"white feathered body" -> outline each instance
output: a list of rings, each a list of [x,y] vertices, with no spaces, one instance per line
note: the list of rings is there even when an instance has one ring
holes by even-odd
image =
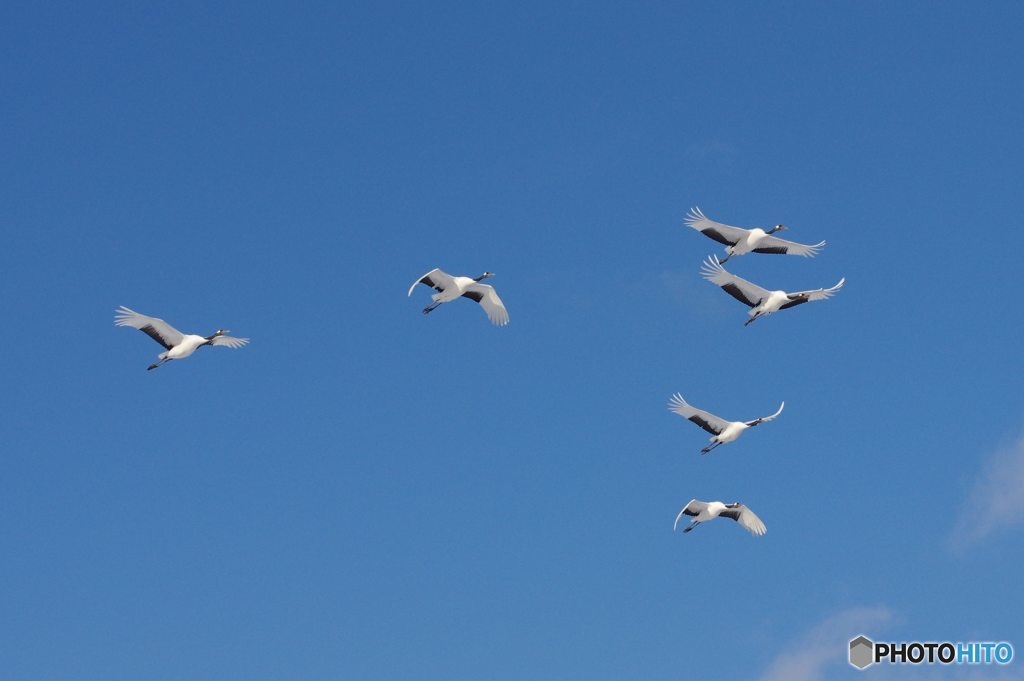
[[[727,253],[731,256],[736,255],[743,255],[754,251],[765,237],[769,236],[766,231],[760,228],[750,228],[744,238],[734,245],[726,248]]]
[[[434,302],[440,302],[444,303],[453,301],[464,295],[470,287],[477,283],[474,279],[463,276],[454,276],[452,279],[452,285],[447,288],[443,291],[436,293],[431,296]]]
[[[704,522],[719,517],[720,514],[726,510],[726,506],[723,502],[713,501],[707,503],[707,504],[694,519],[699,522]]]
[[[747,314],[752,317],[771,314],[780,310],[783,305],[790,301],[787,292],[782,290],[770,291],[768,296],[761,301],[758,305],[750,309]]]
[[[168,359],[177,360],[186,358],[193,354],[198,348],[209,342],[207,338],[192,334],[188,334],[183,337],[182,342],[174,347],[170,350],[162,353],[158,356],[161,360],[166,358]]]
[[[735,421],[729,423],[727,427],[720,433],[709,439],[709,441],[714,442],[727,443],[732,442],[739,438],[744,431],[750,427],[744,422]]]

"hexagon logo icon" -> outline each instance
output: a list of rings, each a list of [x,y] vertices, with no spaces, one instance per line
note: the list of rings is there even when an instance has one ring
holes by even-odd
[[[874,643],[869,639],[862,635],[849,641],[849,663],[856,668],[863,670],[874,662]]]

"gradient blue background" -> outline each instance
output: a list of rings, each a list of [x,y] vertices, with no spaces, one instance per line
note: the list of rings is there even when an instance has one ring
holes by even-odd
[[[0,679],[754,679],[817,623],[849,608],[883,606],[894,614],[879,638],[1012,640],[1024,651],[1019,525],[953,550],[954,523],[988,456],[1022,434],[1020,277],[1022,169],[1022,6],[1018,3],[518,3],[385,3],[5,3],[0,11],[0,308],[5,341],[0,398]],[[743,329],[744,308],[698,277],[699,262],[721,246],[680,225],[690,205],[732,225],[788,224],[790,239],[829,244],[816,260],[745,255],[729,269],[769,288],[802,289],[849,282],[833,301],[796,308]],[[240,351],[210,349],[147,374],[160,346],[111,322],[118,304],[167,320],[187,333],[226,327],[253,343]],[[512,321],[498,330],[468,301],[445,306],[424,319],[425,287],[406,299],[408,284],[435,266],[470,277],[490,269]],[[706,434],[665,410],[672,391],[726,418],[749,419],[788,403],[780,419],[703,458]],[[770,527],[763,539],[721,522],[685,536],[670,531],[677,510],[692,497],[746,501]],[[840,645],[823,674],[852,677]]]

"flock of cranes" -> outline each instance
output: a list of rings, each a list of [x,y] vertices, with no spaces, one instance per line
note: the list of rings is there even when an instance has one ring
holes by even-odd
[[[687,214],[686,224],[710,238],[726,246],[727,258],[721,261],[712,254],[703,264],[701,270],[703,277],[749,308],[747,326],[758,318],[811,301],[828,299],[845,284],[845,277],[831,288],[792,292],[765,289],[727,271],[721,264],[734,255],[753,253],[798,255],[811,258],[825,246],[825,240],[813,245],[798,244],[772,235],[787,228],[780,224],[767,231],[760,228],[745,229],[711,221],[696,207]],[[749,421],[729,421],[690,405],[677,393],[670,398],[669,409],[711,434],[711,444],[700,450],[705,455],[722,444],[736,441],[747,429],[773,420],[782,413],[785,401],[774,414]],[[766,527],[757,515],[742,503],[736,502],[728,504],[718,501],[705,502],[694,498],[681,509],[673,526],[674,531],[684,515],[692,517],[692,522],[683,532],[689,532],[701,523],[720,517],[730,518],[758,537],[766,533]]]
[[[249,339],[226,336],[229,330],[221,329],[206,337],[182,333],[162,319],[145,316],[121,305],[115,312],[115,324],[141,330],[166,349],[158,355],[159,361],[148,366],[147,370],[155,369],[168,361],[184,359],[190,356],[199,348],[205,345],[239,348],[249,343]],[[506,326],[509,321],[509,315],[503,303],[492,286],[480,283],[483,279],[496,276],[488,271],[475,278],[460,276],[454,277],[436,268],[414,281],[408,292],[410,297],[418,283],[423,284],[437,291],[432,297],[433,303],[422,310],[423,314],[428,314],[442,304],[464,297],[479,303],[492,323],[497,326]]]
[[[795,292],[765,289],[726,271],[722,264],[733,256],[751,253],[785,254],[812,257],[825,245],[825,241],[810,246],[781,239],[772,235],[787,228],[779,224],[767,231],[760,228],[745,229],[711,221],[696,207],[687,215],[686,224],[710,238],[726,246],[727,257],[723,261],[712,255],[703,264],[701,271],[705,278],[750,308],[745,326],[758,318],[811,301],[828,299],[846,283],[842,278],[834,287]],[[205,345],[238,348],[248,345],[249,339],[227,336],[228,330],[220,329],[208,336],[181,333],[162,319],[146,316],[121,305],[115,312],[115,325],[141,330],[164,348],[157,361],[146,368],[152,370],[171,360],[185,359]],[[480,282],[495,275],[488,271],[477,277],[453,276],[436,268],[415,280],[408,290],[409,298],[420,283],[433,289],[432,303],[421,311],[426,315],[444,303],[466,298],[479,304],[492,324],[500,327],[509,324],[509,312],[493,287]],[[700,450],[705,455],[724,443],[734,442],[749,428],[774,420],[783,412],[785,401],[773,415],[746,421],[729,421],[688,404],[678,392],[670,398],[669,409],[712,435],[709,445]],[[720,517],[730,518],[755,535],[766,534],[766,526],[749,508],[738,502],[728,504],[718,501],[704,502],[694,498],[680,510],[673,526],[675,530],[684,515],[694,518],[684,533],[702,523]]]

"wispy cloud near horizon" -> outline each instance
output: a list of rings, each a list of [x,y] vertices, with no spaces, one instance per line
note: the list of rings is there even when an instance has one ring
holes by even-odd
[[[893,616],[890,610],[884,606],[852,608],[838,612],[817,624],[790,645],[771,662],[766,672],[759,677],[759,681],[822,681],[827,670],[847,663],[847,646],[850,639],[862,633],[870,635],[879,627],[891,621]]]
[[[840,678],[860,678],[861,672],[848,665],[848,641],[861,633],[875,640],[888,640],[884,634],[885,627],[896,624],[898,619],[890,609],[884,606],[852,608],[840,611],[818,623],[788,644],[769,664],[765,673],[758,677],[758,681],[833,681]],[[1015,663],[1006,667],[993,666],[979,667],[952,665],[882,665],[873,666],[869,671],[871,678],[888,680],[945,679],[951,681],[1020,681],[1024,679]]]
[[[1000,530],[1024,524],[1024,436],[1020,436],[1015,442],[997,449],[984,463],[972,487],[963,503],[950,539],[950,546],[956,551],[961,551]]]

